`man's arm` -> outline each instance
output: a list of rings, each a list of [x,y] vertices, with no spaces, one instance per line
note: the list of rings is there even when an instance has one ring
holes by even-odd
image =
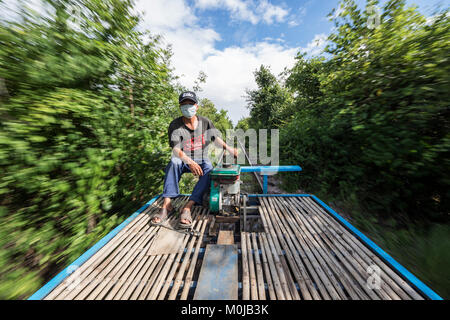
[[[229,146],[219,137],[215,137],[215,139],[214,141],[216,145],[217,146],[226,150],[236,158],[238,157],[238,150],[237,148],[233,148]]]
[[[188,156],[179,148],[178,147],[174,147],[173,150],[173,154],[179,158],[190,167],[192,173],[197,176],[202,176],[203,174],[203,172],[200,166]]]
[[[238,150],[229,146],[225,143],[221,137],[221,132],[216,128],[215,127],[211,120],[208,119],[208,130],[210,138],[211,140],[211,136],[214,143],[214,144],[220,148],[224,149],[226,150],[236,158],[237,158],[238,154]]]

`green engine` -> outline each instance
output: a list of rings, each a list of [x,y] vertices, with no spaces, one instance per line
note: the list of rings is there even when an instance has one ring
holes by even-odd
[[[230,216],[235,215],[239,212],[240,202],[240,172],[241,170],[240,165],[234,164],[223,164],[222,167],[216,167],[210,172],[211,184],[209,204],[209,208],[212,213],[218,213],[225,216]]]

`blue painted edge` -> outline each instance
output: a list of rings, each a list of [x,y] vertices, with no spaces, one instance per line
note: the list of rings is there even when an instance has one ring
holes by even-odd
[[[342,217],[322,201],[314,195],[311,195],[311,197],[343,225],[356,236],[364,243],[368,246],[381,258],[395,269],[409,282],[413,285],[425,295],[429,298],[433,300],[443,300],[443,298],[441,297],[416,277],[387,253],[378,246],[371,240]]]
[[[80,266],[96,253],[124,228],[132,221],[142,212],[146,209],[158,199],[162,195],[158,195],[149,201],[119,225],[100,240],[87,251],[84,253],[67,267],[58,274],[46,284],[27,299],[30,300],[41,300],[44,298],[66,278]]]
[[[269,197],[309,197],[312,195],[310,194],[248,194],[249,197],[262,197],[260,196]]]
[[[283,172],[295,172],[302,171],[301,167],[297,165],[287,165],[285,166],[242,166],[241,169],[241,173],[254,172],[268,173]]]
[[[267,175],[263,175],[263,193],[266,194],[268,193],[268,177]]]
[[[249,195],[249,197],[267,196],[272,197],[310,197],[313,199],[353,234],[356,236],[384,261],[394,268],[397,272],[411,284],[414,286],[426,296],[432,300],[444,300],[440,296],[416,277],[387,253],[379,247],[371,240],[356,228],[317,197],[311,194],[272,194],[268,195],[254,194]]]

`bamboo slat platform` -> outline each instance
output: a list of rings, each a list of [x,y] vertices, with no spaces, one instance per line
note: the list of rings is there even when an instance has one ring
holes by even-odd
[[[365,300],[372,299],[377,300],[424,299],[421,295],[353,235],[341,225],[310,197],[267,197],[261,196],[259,210],[264,228],[264,232],[256,233],[243,232],[241,236],[242,250],[248,256],[254,255],[254,259],[246,259],[248,266],[243,268],[243,299],[295,299],[316,300],[323,299],[342,300],[346,299]],[[378,272],[380,278],[374,278],[374,272]],[[262,289],[267,286],[268,296]]]
[[[243,230],[235,233],[239,254],[238,260],[239,272],[237,287],[239,300],[320,300],[373,299],[377,300],[424,299],[422,295],[356,237],[338,222],[310,197],[269,197],[257,195],[260,230],[254,231]],[[148,255],[148,251],[161,227],[150,226],[149,221],[162,203],[159,198],[134,219],[99,250],[43,298],[47,300],[73,299],[78,300],[120,300],[193,299],[206,245],[217,240],[207,235],[212,217],[207,210],[201,207],[194,207],[193,214],[194,229],[201,233],[200,237],[185,235],[178,253],[155,255]],[[174,200],[174,207],[179,208],[188,200],[185,195]],[[374,290],[373,285],[379,285]]]

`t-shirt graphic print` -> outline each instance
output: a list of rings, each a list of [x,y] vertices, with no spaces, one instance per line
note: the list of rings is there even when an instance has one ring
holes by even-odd
[[[170,148],[178,147],[189,157],[194,160],[207,159],[207,152],[209,144],[217,137],[221,136],[220,132],[214,126],[211,120],[202,116],[197,116],[198,122],[195,130],[188,128],[184,123],[181,117],[174,119],[169,126],[168,133]]]

